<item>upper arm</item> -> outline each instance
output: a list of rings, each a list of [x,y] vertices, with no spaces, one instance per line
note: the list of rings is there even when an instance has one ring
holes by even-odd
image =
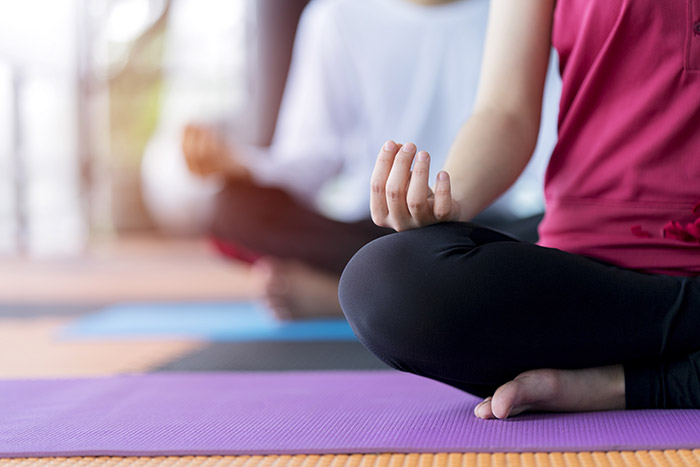
[[[536,138],[539,126],[543,92],[551,46],[551,31],[555,0],[491,0],[485,47],[475,111],[496,111],[501,112],[522,122],[528,133]]]

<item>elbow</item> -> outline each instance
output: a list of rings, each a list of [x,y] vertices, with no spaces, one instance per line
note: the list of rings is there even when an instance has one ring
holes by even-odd
[[[528,159],[534,151],[537,143],[540,127],[541,113],[540,109],[533,111],[526,111],[517,108],[488,106],[475,109],[473,116],[487,119],[499,127],[503,129],[503,134],[507,134],[509,140],[526,154]]]

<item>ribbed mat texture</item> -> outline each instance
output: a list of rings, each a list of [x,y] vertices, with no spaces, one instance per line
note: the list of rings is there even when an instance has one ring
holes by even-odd
[[[365,372],[301,372],[216,374],[207,373],[134,375],[99,379],[0,381],[0,457],[107,455],[122,456],[363,453],[402,452],[498,452],[687,449],[700,447],[700,411],[640,411],[576,414],[532,414],[505,421],[475,419],[471,411],[478,400],[450,387],[422,378],[392,371]]]

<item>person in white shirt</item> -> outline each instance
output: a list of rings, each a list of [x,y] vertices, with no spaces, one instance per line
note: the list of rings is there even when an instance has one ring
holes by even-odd
[[[217,243],[228,254],[254,263],[253,272],[261,282],[267,304],[281,319],[341,314],[336,289],[344,265],[362,245],[392,230],[378,228],[369,221],[369,183],[378,147],[389,137],[401,142],[409,138],[432,155],[435,173],[443,164],[454,137],[471,112],[475,98],[488,13],[488,0],[313,0],[303,13],[295,42],[292,63],[272,145],[268,149],[245,146],[202,126],[188,126],[184,132],[182,144],[189,170],[198,175],[223,174],[229,179],[218,201],[214,232]],[[530,168],[530,178],[541,179],[547,157],[555,140],[554,113],[545,109],[543,131],[538,151]]]

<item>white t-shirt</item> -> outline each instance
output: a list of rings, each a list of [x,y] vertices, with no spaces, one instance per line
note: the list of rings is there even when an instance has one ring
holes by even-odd
[[[472,111],[477,88],[489,6],[488,0],[464,0],[436,6],[423,6],[400,0],[313,0],[304,11],[298,29],[290,71],[272,145],[268,148],[246,148],[242,151],[256,181],[263,185],[281,187],[328,217],[349,222],[369,217],[369,181],[379,149],[387,139],[413,143],[432,154],[431,183],[444,164],[449,149],[459,129]],[[546,161],[555,141],[556,108],[545,111],[537,159],[530,165],[540,191]],[[541,205],[541,195],[535,195],[535,212]],[[554,99],[547,99],[556,106],[559,90],[553,90]]]

